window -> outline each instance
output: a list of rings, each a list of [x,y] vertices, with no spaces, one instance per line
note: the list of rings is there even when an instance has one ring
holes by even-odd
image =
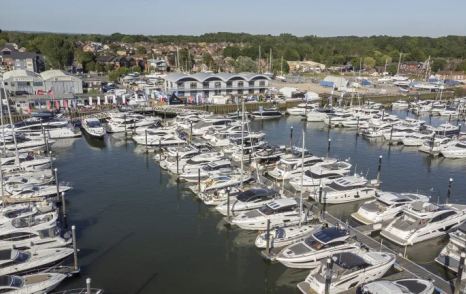
[[[197,87],[197,82],[191,82],[190,85],[190,89],[196,89]]]
[[[33,82],[33,86],[43,86],[43,83],[39,81],[35,81],[37,82]]]
[[[244,82],[243,81],[239,81],[237,85],[237,86],[242,88],[243,86],[244,88]]]
[[[215,88],[221,88],[221,82],[215,82]]]
[[[203,82],[203,88],[209,88],[209,82]]]
[[[177,83],[177,88],[180,89],[184,89],[184,83],[180,82]]]
[[[232,82],[230,81],[229,80],[226,84],[227,87],[232,87]]]
[[[254,81],[250,81],[249,83],[249,87],[254,87]]]
[[[243,94],[243,90],[241,89],[239,89],[238,92],[238,94]]]
[[[260,81],[259,84],[262,88],[263,87],[265,86],[265,81]]]
[[[450,212],[446,212],[442,214],[438,215],[431,220],[431,224],[432,223],[436,222],[441,221],[451,216],[456,214],[456,212],[452,211],[448,211]]]
[[[216,95],[221,95],[221,90],[215,90],[214,93]]]

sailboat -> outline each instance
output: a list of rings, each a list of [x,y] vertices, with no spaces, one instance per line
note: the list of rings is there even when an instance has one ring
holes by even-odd
[[[280,67],[281,65],[280,75],[278,75],[277,74],[276,79],[281,81],[283,82],[286,82],[286,78],[283,74],[283,55],[281,58]]]

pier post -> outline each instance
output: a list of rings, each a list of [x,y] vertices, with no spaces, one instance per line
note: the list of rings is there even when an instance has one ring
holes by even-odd
[[[360,118],[358,115],[357,120],[357,129],[356,136],[359,136],[359,128]]]
[[[266,251],[268,255],[270,252],[270,228],[271,222],[269,218],[267,221],[266,239]]]
[[[54,170],[54,174],[56,185],[56,192],[57,196],[57,200],[58,202],[60,198],[58,197],[60,197],[59,192],[59,187],[58,174],[58,170],[56,167]]]
[[[159,159],[161,162],[162,158],[162,148],[161,139],[159,139]]]
[[[147,154],[148,152],[148,141],[147,128],[145,131],[145,150]]]
[[[86,294],[91,294],[91,278],[87,278],[86,281]]]
[[[460,258],[458,266],[457,277],[455,281],[454,292],[454,294],[458,294],[461,293],[461,282],[464,269],[464,264],[466,256],[466,254],[464,251],[460,253]]]
[[[293,142],[293,126],[291,126],[290,129],[290,152],[292,152]]]
[[[66,207],[65,196],[65,192],[62,192],[61,194],[62,210],[63,225],[66,229],[67,225],[67,220]]]
[[[331,138],[328,139],[327,153],[327,157],[329,157],[330,150],[331,146]]]
[[[125,139],[127,135],[126,117],[126,115],[125,113],[123,117],[124,119],[124,127]]]
[[[190,133],[189,142],[192,143],[193,130],[192,121],[190,121]]]
[[[377,184],[381,185],[380,184],[381,173],[382,161],[382,157],[383,159],[382,155],[380,155],[378,161],[377,177]]]
[[[44,139],[45,148],[45,152],[48,153],[49,151],[47,140],[47,137],[45,131],[45,129],[42,125],[43,141]]]
[[[176,157],[176,172],[178,176],[179,174],[179,155],[177,150]]]
[[[74,224],[72,227],[72,240],[74,255],[73,254],[74,259],[74,263],[73,266],[75,271],[79,270],[78,269],[78,260],[77,249],[76,232],[76,228]]]
[[[332,116],[329,116],[328,133],[329,132],[330,132],[332,121]]]
[[[322,203],[322,198],[323,190],[323,186],[324,185],[320,184],[319,189],[319,197],[318,199],[320,200],[318,200],[321,205]]]
[[[198,191],[201,192],[201,184],[200,186],[201,181],[200,168],[198,168]]]
[[[385,109],[383,109],[382,112],[382,122],[384,119],[385,113]]]
[[[450,178],[449,181],[447,194],[446,203],[450,203],[449,202],[451,196],[452,188],[453,178]]]
[[[452,115],[450,113],[448,121],[450,124],[451,120]]]
[[[332,277],[332,272],[333,262],[332,258],[327,258],[327,268],[325,282],[325,294],[329,294],[330,290],[331,281]]]
[[[230,187],[227,187],[226,191],[227,189],[227,220],[230,221]]]
[[[392,125],[390,132],[389,146],[390,144],[391,146],[392,142],[393,131],[393,127]]]
[[[50,166],[50,169],[53,170],[53,164],[52,151],[49,151]]]

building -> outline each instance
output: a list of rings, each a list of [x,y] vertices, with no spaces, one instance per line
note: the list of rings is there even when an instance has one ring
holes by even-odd
[[[49,70],[41,73],[40,75],[43,80],[45,89],[46,92],[53,91],[53,94],[58,98],[62,97],[67,94],[83,94],[83,84],[81,79],[77,77],[70,75],[66,74],[60,70]]]
[[[26,52],[21,52],[17,50],[16,46],[8,42],[0,51],[0,65],[6,70],[25,70],[35,72],[37,73],[43,71],[45,68],[45,64],[42,55],[36,53]]]
[[[147,62],[148,65],[150,70],[153,70],[159,72],[164,72],[169,71],[169,67],[167,62],[165,60],[161,59],[148,59]]]
[[[348,86],[349,82],[345,78],[336,76],[326,76],[320,83],[320,85],[324,87],[329,87],[338,90],[346,90]]]
[[[172,73],[165,76],[164,88],[167,93],[176,93],[180,97],[196,97],[200,95],[207,97],[222,95],[236,95],[240,96],[245,95],[249,95],[264,94],[269,87],[269,77],[263,74],[245,73],[234,74],[226,73],[220,73],[216,74],[212,73],[197,73],[192,75],[176,73]]]
[[[464,71],[439,71],[436,76],[437,76],[439,80],[449,80],[462,81],[466,81],[466,75]]]
[[[6,90],[12,95],[28,95],[35,94],[39,92],[45,92],[45,86],[42,77],[38,74],[32,71],[24,70],[13,70],[3,73],[3,79]]]
[[[299,73],[316,72],[320,72],[326,69],[326,68],[325,64],[317,63],[319,62],[309,61],[287,61],[290,73]]]

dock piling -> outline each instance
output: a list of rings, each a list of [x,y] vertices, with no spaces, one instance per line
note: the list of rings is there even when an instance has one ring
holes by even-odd
[[[266,250],[267,254],[270,254],[270,228],[271,222],[269,218],[267,221],[266,239]]]
[[[65,192],[62,192],[61,194],[62,210],[62,217],[63,225],[66,229],[67,225],[67,220],[66,207],[65,196]]]
[[[58,202],[60,198],[59,189],[59,184],[58,173],[58,169],[56,168],[54,168],[54,174],[56,185],[56,192],[57,200]]]
[[[449,202],[451,196],[452,188],[453,178],[451,178],[449,179],[448,188],[446,200],[446,203],[450,203]]]
[[[389,146],[390,144],[391,146],[392,142],[393,131],[393,127],[392,125],[390,132]]]
[[[161,139],[159,139],[159,159],[161,162],[162,158],[162,148]]]
[[[177,151],[176,156],[176,172],[178,176],[179,174],[179,155]]]
[[[74,224],[72,227],[72,239],[74,255],[73,254],[74,260],[74,265],[73,263],[74,269],[76,272],[78,269],[78,258],[77,249],[76,232],[76,228]]]
[[[293,142],[293,126],[291,126],[290,129],[290,152],[292,152]]]
[[[357,127],[356,136],[359,136],[359,130],[360,118],[358,115],[357,120]]]
[[[382,157],[383,159],[382,155],[380,155],[378,161],[377,176],[377,184],[380,184],[381,173],[382,161]]]
[[[200,168],[198,168],[198,190],[200,193],[201,189],[201,184],[200,186],[201,181]]]
[[[147,154],[148,152],[148,141],[147,128],[145,131],[145,150]]]
[[[229,223],[230,220],[230,187],[228,187],[227,190],[227,219]]]
[[[330,292],[330,288],[332,276],[332,272],[333,262],[332,258],[327,258],[327,267],[325,283],[325,294],[329,294]]]
[[[327,157],[329,157],[331,146],[331,138],[328,139],[327,153]]]
[[[87,278],[86,281],[86,294],[91,294],[91,278]]]

